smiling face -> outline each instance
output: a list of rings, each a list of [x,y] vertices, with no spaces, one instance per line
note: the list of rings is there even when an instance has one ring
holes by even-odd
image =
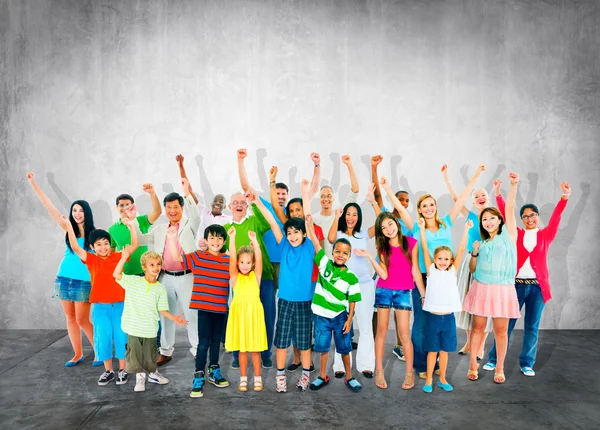
[[[435,254],[434,259],[434,263],[437,269],[443,271],[448,270],[450,266],[453,262],[453,256],[451,252],[447,250],[440,250]]]
[[[223,195],[219,194],[217,194],[214,198],[211,204],[211,211],[214,216],[217,216],[222,215],[223,210],[225,206],[225,199]]]
[[[253,256],[249,253],[243,253],[239,255],[238,256],[238,271],[243,274],[246,275],[252,271],[254,263],[253,258]]]
[[[127,215],[126,210],[133,204],[130,200],[126,199],[122,199],[118,201],[117,208],[120,218],[127,218]]]
[[[331,188],[329,187],[323,187],[321,188],[320,197],[320,204],[322,208],[323,209],[328,210],[332,208],[332,206],[334,199],[333,192]]]
[[[284,188],[276,188],[277,200],[278,205],[282,208],[286,206],[285,205],[288,199],[288,191]]]
[[[485,208],[488,207],[489,203],[489,196],[487,192],[483,189],[478,189],[480,190],[475,190],[472,195],[473,199],[472,204],[480,210],[480,211]]]
[[[332,255],[334,263],[338,266],[344,266],[351,256],[351,246],[342,242],[337,242],[333,250]]]
[[[294,227],[288,227],[286,232],[286,236],[288,241],[292,247],[296,247],[300,246],[303,242],[306,235],[302,232],[302,230],[297,229]]]
[[[162,267],[162,263],[160,259],[153,258],[149,258],[142,266],[142,268],[146,276],[151,278],[151,280],[155,279],[159,276]]]
[[[409,205],[410,200],[409,199],[408,193],[404,192],[398,192],[396,195],[396,196],[403,207],[407,209]]]
[[[224,245],[225,241],[224,237],[220,237],[209,232],[206,241],[208,246],[208,250],[211,254],[216,255],[218,255],[221,251]]]
[[[528,208],[523,211],[521,218],[526,230],[529,230],[537,228],[539,220],[539,215],[533,210],[530,208]]]
[[[165,204],[165,212],[171,224],[176,224],[181,220],[183,212],[183,208],[180,204],[178,199]]]
[[[349,206],[346,211],[344,215],[346,223],[346,225],[349,230],[353,230],[355,227],[358,221],[358,212],[355,206]]]
[[[83,208],[78,204],[74,204],[72,208],[71,214],[73,218],[77,224],[81,224],[83,223],[85,219],[84,212]]]
[[[229,207],[235,220],[239,220],[245,217],[247,212],[247,202],[245,196],[240,193],[237,193],[231,196],[231,204],[230,202]]]
[[[497,233],[502,222],[501,218],[495,213],[489,211],[485,211],[481,216],[480,222],[483,228],[489,233]]]
[[[110,253],[110,241],[105,238],[102,238],[97,240],[92,244],[92,248],[98,257],[107,257]]]
[[[418,212],[426,219],[434,219],[437,215],[437,205],[435,199],[431,197],[428,197],[422,200],[418,208]]]
[[[398,235],[399,228],[398,230],[398,224],[396,220],[390,217],[382,218],[381,225],[381,231],[385,237],[392,239]]]
[[[299,202],[294,202],[289,205],[288,217],[293,218],[300,218],[304,219],[304,212],[302,204]]]

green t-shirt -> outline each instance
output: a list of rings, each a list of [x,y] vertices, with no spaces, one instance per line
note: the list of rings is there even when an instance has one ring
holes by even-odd
[[[111,247],[117,249],[115,250],[120,251],[127,245],[131,244],[131,236],[128,228],[120,219],[109,227],[108,231],[111,237]],[[141,264],[141,256],[148,250],[148,246],[139,246],[133,254],[131,254],[129,261],[126,262],[124,266],[124,273],[130,275],[142,274],[143,270]],[[138,222],[140,231],[144,234],[147,233],[151,226],[147,215],[141,215],[136,217]]]
[[[132,275],[123,275],[121,280],[115,281],[125,289],[125,295],[124,308],[121,323],[122,330],[129,335],[145,338],[152,338],[156,337],[158,329],[159,311],[169,311],[168,302],[166,289],[160,282],[150,283],[144,277]]]
[[[251,207],[253,214],[247,217],[240,223],[228,223],[223,226],[227,232],[231,226],[234,226],[236,230],[236,248],[238,249],[243,246],[250,245],[250,240],[248,236],[248,231],[252,231],[256,233],[257,240],[261,249],[263,266],[262,279],[267,280],[273,280],[273,268],[265,247],[263,236],[266,232],[270,230],[270,226],[256,205],[252,203]],[[225,245],[225,249],[228,249],[229,243],[229,236]]]

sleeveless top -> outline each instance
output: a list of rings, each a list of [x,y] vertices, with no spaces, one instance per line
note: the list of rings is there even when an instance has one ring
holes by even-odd
[[[57,276],[84,281],[90,281],[90,274],[87,267],[76,254],[67,247],[65,247],[65,253],[58,270]],[[80,247],[84,250],[85,242],[84,238],[77,238],[77,241]]]
[[[430,267],[430,273],[427,279],[427,286],[423,310],[430,312],[447,313],[457,312],[462,310],[462,306],[458,290],[457,281],[457,274],[453,265],[449,270],[442,271],[437,269],[433,263]]]

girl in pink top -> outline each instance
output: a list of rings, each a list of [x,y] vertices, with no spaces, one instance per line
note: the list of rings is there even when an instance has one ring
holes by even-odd
[[[375,369],[376,386],[383,389],[387,388],[383,370],[383,360],[385,340],[388,330],[389,316],[391,306],[395,309],[406,362],[406,374],[402,389],[410,389],[414,387],[413,348],[410,336],[411,291],[416,284],[423,300],[425,291],[418,262],[418,247],[415,239],[402,235],[400,226],[395,216],[388,212],[381,212],[375,222],[375,234],[379,263],[365,250],[355,250],[356,255],[367,257],[373,266],[379,277],[376,290],[375,307],[378,308],[377,315],[378,324],[375,340],[375,354],[376,362]]]

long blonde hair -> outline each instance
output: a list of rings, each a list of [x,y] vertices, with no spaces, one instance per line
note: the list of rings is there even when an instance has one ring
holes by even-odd
[[[420,209],[420,207],[423,201],[428,198],[431,198],[434,202],[436,206],[436,211],[434,217],[436,224],[437,222],[438,228],[446,228],[446,224],[438,217],[438,209],[437,200],[430,194],[424,194],[418,199],[417,204],[417,209]],[[425,218],[422,213],[417,210],[418,215],[419,217],[424,219],[425,221]]]

